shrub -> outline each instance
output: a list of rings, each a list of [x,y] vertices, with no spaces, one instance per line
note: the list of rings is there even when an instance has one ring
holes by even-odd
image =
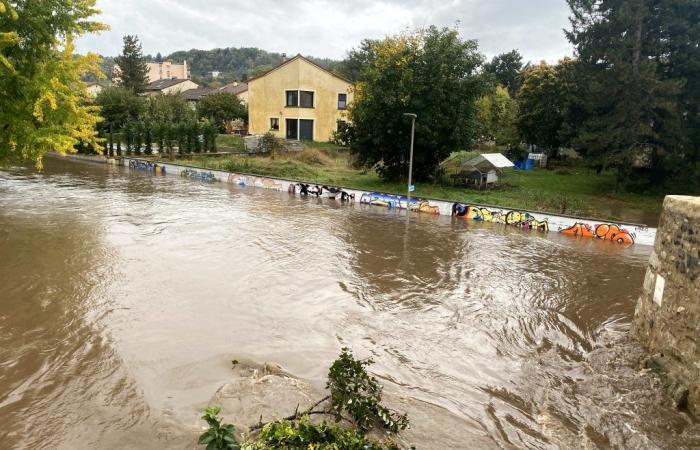
[[[222,424],[219,415],[221,407],[217,406],[207,407],[202,419],[207,422],[209,427],[205,432],[201,434],[198,440],[198,444],[202,445],[206,445],[206,450],[239,450],[240,446],[235,438],[235,427],[230,424]]]
[[[244,444],[243,450],[293,449],[304,450],[308,449],[323,450],[399,450],[398,446],[391,442],[382,443],[369,439],[353,430],[328,424],[324,421],[318,424],[314,424],[309,421],[308,416],[304,416],[297,422],[283,421],[269,424],[264,427],[256,441]]]
[[[381,405],[382,386],[378,382],[376,378],[368,374],[365,368],[373,363],[373,359],[356,360],[349,348],[343,348],[340,355],[329,369],[327,387],[331,394],[331,410],[337,421],[341,420],[343,411],[347,411],[361,431],[368,431],[378,424],[382,427],[395,433],[408,427],[409,421],[406,414],[400,414]]]

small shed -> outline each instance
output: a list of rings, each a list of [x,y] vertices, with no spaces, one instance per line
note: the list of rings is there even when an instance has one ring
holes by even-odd
[[[503,169],[514,167],[514,165],[510,160],[500,153],[484,153],[462,163],[462,171],[467,175],[466,179],[468,184],[474,183],[478,188],[486,187],[490,184],[496,183]]]

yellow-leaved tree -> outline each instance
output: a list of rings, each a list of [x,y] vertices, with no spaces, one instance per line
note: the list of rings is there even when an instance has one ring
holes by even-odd
[[[40,168],[43,155],[49,151],[64,153],[75,151],[76,146],[91,146],[101,152],[95,125],[100,120],[96,107],[90,105],[85,83],[79,79],[88,72],[101,76],[98,55],[89,53],[85,56],[74,55],[73,37],[108,29],[106,25],[89,19],[100,12],[95,8],[95,0],[20,0],[14,1],[0,0],[0,162],[32,161]]]

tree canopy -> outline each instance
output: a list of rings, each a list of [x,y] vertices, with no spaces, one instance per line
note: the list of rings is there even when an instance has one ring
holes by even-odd
[[[574,144],[588,156],[599,160],[603,167],[617,168],[619,184],[638,183],[642,168],[647,172],[650,185],[658,187],[681,176],[687,181],[684,190],[699,188],[700,156],[697,128],[698,122],[698,80],[700,76],[700,3],[692,0],[606,0],[595,2],[584,0],[568,0],[572,12],[571,29],[566,34],[576,49],[583,83],[579,86],[579,96],[583,97],[586,115]]]
[[[123,47],[122,54],[115,58],[115,63],[118,67],[118,72],[119,80],[117,84],[138,94],[144,92],[145,88],[148,83],[148,70],[145,59],[142,52],[142,47],[137,36],[131,35],[125,35],[123,38]]]
[[[508,91],[509,95],[514,96],[518,89],[520,84],[520,74],[523,67],[522,56],[515,48],[509,52],[500,54],[496,56],[489,62],[484,65],[485,72],[493,74],[499,84],[505,87]]]
[[[27,1],[11,2],[0,0],[0,160],[33,160],[39,167],[43,156],[47,151],[72,152],[77,144],[100,148],[95,127],[99,119],[95,107],[90,106],[86,86],[79,78],[87,72],[99,73],[99,58],[94,53],[83,56],[74,56],[73,38],[88,33],[98,32],[106,29],[106,25],[90,20],[99,12],[95,7],[95,0],[75,0],[68,3],[58,0]]]
[[[224,132],[224,122],[236,119],[243,119],[247,118],[247,111],[245,106],[235,94],[224,92],[217,92],[204,97],[198,102],[197,109],[197,113],[200,118],[205,118],[209,119],[219,128],[220,132]]]
[[[477,50],[477,42],[469,40],[462,41],[456,30],[431,28],[389,37],[382,40],[369,43],[361,49],[360,59],[367,62],[362,68],[355,89],[354,101],[349,110],[351,119],[350,146],[361,162],[375,165],[381,176],[387,179],[398,179],[407,175],[411,125],[402,114],[417,113],[415,136],[414,175],[417,180],[424,180],[433,176],[440,161],[455,150],[468,147],[475,135],[475,100],[485,91],[484,79],[476,72],[483,62],[483,57]]]

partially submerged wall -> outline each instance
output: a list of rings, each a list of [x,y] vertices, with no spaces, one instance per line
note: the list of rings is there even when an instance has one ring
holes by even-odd
[[[687,406],[692,415],[700,419],[700,197],[667,196],[645,278],[643,292],[637,303],[633,328],[634,334],[652,354],[646,365],[658,372],[664,381],[665,386],[679,407]]]
[[[375,192],[360,191],[343,187],[337,189],[348,196],[338,195],[333,198],[339,201],[344,201],[350,196],[359,203],[398,209],[408,209],[420,213],[451,216],[460,219],[497,223],[538,232],[556,232],[576,238],[604,240],[626,245],[636,244],[653,245],[656,229],[640,225],[607,223],[603,221],[539,212],[515,210],[494,206],[451,202],[426,198],[412,197],[409,206],[407,196]],[[172,175],[179,175],[189,178],[212,182],[225,182],[241,186],[265,188],[297,194],[304,194],[301,183],[296,181],[196,168],[180,165],[126,157],[122,159],[122,164],[136,170],[142,170]],[[312,190],[317,185],[310,183]]]

